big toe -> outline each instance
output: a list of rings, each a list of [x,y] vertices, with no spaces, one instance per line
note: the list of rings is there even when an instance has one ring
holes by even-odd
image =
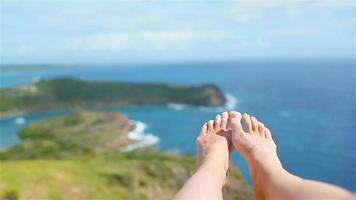
[[[242,134],[243,132],[243,131],[241,123],[241,114],[238,112],[234,111],[230,111],[229,114],[229,116],[228,123],[229,129],[230,127],[234,135],[235,134]]]
[[[228,118],[228,113],[227,112],[223,112],[221,115],[221,129],[226,130],[227,126]]]

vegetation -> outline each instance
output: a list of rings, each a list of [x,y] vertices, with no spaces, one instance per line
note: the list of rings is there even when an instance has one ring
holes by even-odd
[[[46,158],[58,158],[76,155],[97,154],[103,153],[118,149],[133,142],[128,138],[127,133],[133,128],[129,122],[128,118],[122,114],[112,113],[108,113],[80,112],[65,116],[52,118],[32,123],[21,131],[18,135],[22,142],[0,153],[0,159],[23,159]]]
[[[206,85],[190,87],[186,86],[179,86],[163,84],[141,83],[124,83],[102,82],[89,82],[68,78],[58,78],[60,79],[43,80],[39,82],[22,85],[12,88],[0,90],[0,116],[13,116],[18,114],[22,114],[47,111],[51,111],[66,110],[76,108],[99,108],[111,106],[137,105],[148,104],[156,104],[160,105],[170,103],[177,103],[193,105],[212,106],[222,106],[225,102],[225,98],[217,87],[213,85]]]
[[[47,119],[42,121],[32,123],[20,132],[19,137],[23,142],[0,153],[1,160],[0,169],[0,200],[33,199],[74,199],[78,200],[97,199],[103,200],[120,199],[171,199],[174,195],[193,172],[195,163],[194,159],[190,156],[173,155],[152,149],[146,149],[123,153],[118,150],[131,142],[126,135],[132,128],[127,118],[120,114],[116,114],[85,112],[81,112],[66,116]],[[225,199],[251,199],[251,193],[241,176],[238,170],[231,166],[228,177],[229,183],[224,191]]]
[[[193,158],[188,156],[169,155],[155,150],[147,150],[125,153],[113,153],[108,155],[75,157],[59,160],[39,160],[9,161],[3,162],[0,167],[0,198],[12,197],[12,199],[64,199],[68,200],[73,199],[98,199],[102,200],[123,199],[171,199],[187,179],[193,172],[195,163]],[[249,190],[236,169],[232,169],[229,174],[230,183],[226,188],[224,192],[225,199],[250,199],[251,195]]]

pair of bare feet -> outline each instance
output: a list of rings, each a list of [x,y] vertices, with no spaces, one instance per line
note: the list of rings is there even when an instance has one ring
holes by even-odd
[[[272,138],[270,130],[265,127],[263,123],[257,121],[256,117],[251,117],[247,114],[242,115],[238,112],[232,111],[228,113],[225,112],[216,116],[214,120],[209,121],[202,126],[199,136],[197,138],[197,167],[212,166],[217,169],[224,169],[219,173],[224,183],[229,164],[229,157],[233,149],[237,150],[240,155],[245,159],[248,165],[254,187],[254,194],[256,199],[263,199],[264,194],[260,186],[260,181],[261,173],[269,173],[265,170],[271,170],[275,171],[283,169],[276,152],[276,145]],[[243,124],[246,126],[244,131]],[[221,165],[219,167],[215,165]]]
[[[222,188],[226,181],[226,175],[229,164],[229,156],[234,148],[245,160],[248,166],[252,182],[254,199],[356,199],[355,195],[339,187],[325,183],[300,178],[287,172],[283,167],[277,155],[276,149],[276,145],[268,128],[254,117],[247,114],[242,115],[238,112],[232,111],[217,115],[215,119],[209,121],[202,126],[199,136],[197,138],[197,165],[198,169],[196,173],[188,182],[178,195],[176,199],[222,199],[222,194],[220,190],[215,188]],[[211,191],[202,198],[202,192],[207,189]],[[191,198],[184,198],[192,194],[197,196]]]
[[[251,117],[247,114],[242,115],[234,110],[217,115],[215,119],[209,121],[202,126],[200,133],[197,139],[197,170],[187,181],[175,196],[174,200],[190,200],[203,199],[210,200],[223,199],[222,188],[226,182],[226,175],[229,165],[229,157],[233,149],[237,150],[246,161],[251,175],[254,199],[293,200],[306,199],[310,200],[319,199],[351,199],[355,200],[356,196],[348,191],[334,185],[300,178],[286,171],[282,166],[276,152],[276,145],[272,138],[271,131],[254,117]]]

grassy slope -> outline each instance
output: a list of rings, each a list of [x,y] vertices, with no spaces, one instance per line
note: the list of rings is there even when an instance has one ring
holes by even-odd
[[[93,157],[78,157],[62,160],[5,161],[0,166],[0,197],[11,196],[17,196],[21,199],[106,199],[170,199],[176,193],[186,180],[193,172],[195,162],[193,157],[168,155],[160,152],[147,150],[122,154],[118,153]],[[229,179],[231,183],[224,192],[225,199],[251,199],[251,193],[236,169],[229,171]]]
[[[37,83],[33,83],[8,89],[0,90],[0,112],[4,115],[9,115],[12,113],[25,113],[47,111],[53,111],[80,107],[85,108],[94,108],[112,106],[151,104],[156,104],[179,103],[192,105],[215,106],[223,106],[226,100],[218,88],[212,85],[205,85],[192,87],[182,86],[178,86],[163,84],[152,84],[100,82],[89,82],[66,78],[60,79],[45,80]]]
[[[21,143],[0,153],[0,199],[66,199],[98,199],[102,200],[121,199],[170,199],[178,190],[193,172],[195,163],[194,158],[187,156],[170,155],[154,150],[144,150],[126,153],[121,153],[117,150],[127,144],[127,133],[131,128],[126,117],[119,114],[110,114],[86,112],[48,119],[30,124],[20,133]],[[225,199],[250,199],[250,192],[237,169],[231,168],[229,172],[230,185],[225,190]],[[112,147],[112,141],[116,141]]]
[[[117,154],[95,157],[81,157],[64,160],[42,160],[28,161],[6,162],[2,163],[0,169],[7,173],[1,173],[0,186],[5,193],[15,187],[21,198],[31,197],[31,199],[141,199],[165,196],[171,196],[176,190],[176,179],[171,179],[168,177],[179,175],[174,173],[176,169],[178,173],[188,173],[183,166],[190,168],[189,163],[194,163],[192,159],[182,158],[172,158],[156,153],[144,153],[145,157],[140,154]]]

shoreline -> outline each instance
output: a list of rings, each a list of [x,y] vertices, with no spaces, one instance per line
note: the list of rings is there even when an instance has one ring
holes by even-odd
[[[137,121],[131,120],[130,122],[134,125],[134,129],[128,133],[128,138],[134,141],[135,141],[135,143],[127,145],[127,146],[120,149],[121,152],[127,152],[146,147],[155,145],[159,142],[160,138],[154,134],[145,132],[147,125],[141,121]],[[218,107],[214,108],[208,107],[203,107],[199,106],[196,108],[200,109],[203,109],[209,111],[214,111],[231,110],[235,108],[236,106],[237,101],[238,101],[236,97],[229,93],[227,93],[224,95],[227,100],[225,106],[223,107]],[[195,107],[197,106],[192,106],[181,104],[172,103],[168,103],[166,106],[175,110],[182,110],[187,107]]]
[[[132,143],[134,144],[130,144],[120,149],[121,152],[127,152],[146,147],[155,145],[156,144],[159,142],[160,138],[154,134],[145,132],[147,125],[141,121],[135,121],[131,120],[130,123],[132,123],[135,128],[131,131],[128,134],[128,138],[136,142]]]
[[[124,152],[155,145],[159,142],[160,138],[152,133],[145,132],[147,125],[141,121],[130,120],[133,125],[134,129],[128,133],[128,138],[134,141],[133,143],[121,148],[120,151]],[[170,103],[164,106],[178,111],[188,108],[192,108],[197,109],[208,112],[219,112],[227,110],[231,110],[235,108],[238,99],[230,93],[227,93],[224,95],[227,100],[225,106],[219,107],[194,106],[181,104]],[[27,124],[27,120],[28,116],[35,114],[42,114],[40,113],[30,113],[26,114],[22,114],[14,116],[5,116],[7,117],[0,116],[0,120],[12,120],[15,126],[19,126]],[[3,148],[0,147],[2,150],[10,147],[13,145]],[[42,112],[45,113],[52,113],[50,112]]]
[[[206,111],[216,111],[218,112],[226,110],[233,110],[236,106],[238,99],[230,93],[225,93],[224,96],[226,98],[226,102],[224,106],[216,106],[218,107],[210,106],[191,106],[193,105],[175,103],[173,102],[161,105],[159,106],[163,106],[176,110],[182,110],[188,107],[191,108],[195,108],[200,109]],[[0,112],[0,120],[4,120],[14,118],[24,118],[29,115],[36,114],[46,113],[59,112],[71,112],[76,110],[74,109],[62,109],[55,111],[57,110],[38,112],[24,112],[17,110],[9,112]],[[121,108],[126,106],[115,106],[113,107],[107,107],[110,108],[115,108],[119,107]],[[145,105],[143,106],[149,106],[149,104]],[[135,106],[139,106],[141,105],[137,105]],[[91,110],[93,109],[89,109],[87,110]],[[95,107],[94,110],[96,110]]]
[[[213,107],[211,106],[194,106],[185,104],[171,103],[167,103],[166,106],[167,107],[171,109],[179,111],[184,109],[187,108],[196,108],[200,110],[211,112],[220,112],[228,110],[232,110],[236,108],[236,105],[238,101],[238,99],[230,93],[225,93],[224,96],[226,100],[226,102],[224,106]]]

